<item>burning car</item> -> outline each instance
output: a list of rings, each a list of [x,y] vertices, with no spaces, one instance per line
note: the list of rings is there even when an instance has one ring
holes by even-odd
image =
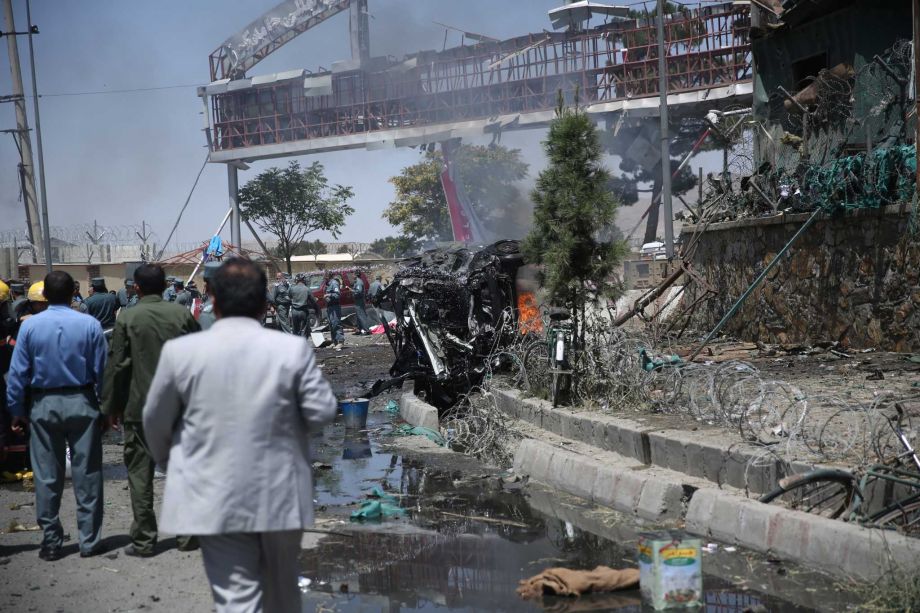
[[[413,380],[415,393],[440,409],[451,407],[461,396],[480,383],[487,369],[490,355],[519,334],[519,295],[516,280],[524,261],[517,241],[505,240],[477,250],[464,247],[457,247],[433,250],[405,261],[378,301],[378,306],[396,312],[396,327],[388,335],[396,357],[390,371],[391,381],[378,381],[373,388],[375,393],[408,380]]]

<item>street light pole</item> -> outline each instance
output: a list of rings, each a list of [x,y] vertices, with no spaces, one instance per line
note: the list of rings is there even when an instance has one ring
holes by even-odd
[[[48,212],[46,183],[45,179],[38,93],[34,55],[33,36],[33,27],[31,19],[30,0],[26,0],[29,50],[35,119],[39,177],[41,196],[41,207],[43,248],[47,273],[53,270],[51,249],[50,228]]]

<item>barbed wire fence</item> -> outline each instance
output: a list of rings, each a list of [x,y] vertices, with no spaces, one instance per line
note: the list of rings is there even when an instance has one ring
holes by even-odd
[[[745,118],[727,142],[729,177],[710,176],[703,199],[703,206],[712,222],[774,214],[778,211],[803,212],[819,208],[876,208],[913,201],[916,165],[915,147],[907,144],[912,121],[916,121],[910,92],[912,69],[912,46],[909,40],[900,40],[858,69],[844,64],[821,70],[797,94],[778,88],[770,93],[766,108],[769,119]],[[916,221],[911,226],[916,233]]]

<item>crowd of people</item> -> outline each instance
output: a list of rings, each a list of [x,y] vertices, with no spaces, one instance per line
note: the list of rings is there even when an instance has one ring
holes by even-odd
[[[41,534],[40,559],[52,562],[62,557],[63,533],[59,512],[64,486],[66,449],[70,450],[80,557],[93,557],[107,550],[101,537],[103,514],[102,434],[109,428],[121,429],[133,518],[124,555],[146,559],[156,553],[160,527],[176,535],[179,550],[200,549],[217,611],[300,611],[297,559],[302,529],[312,525],[312,483],[308,434],[334,418],[337,402],[302,332],[304,308],[320,309],[308,288],[275,285],[267,297],[265,272],[249,260],[234,258],[204,266],[205,293],[196,297],[175,278],[170,285],[160,265],[142,264],[121,292],[108,292],[103,279],[93,279],[85,300],[70,275],[57,270],[29,288],[0,282],[0,321],[2,325],[4,384],[0,398],[0,433],[27,436],[35,487],[35,510]],[[261,325],[270,301],[276,310],[286,292],[299,334],[282,334]],[[167,475],[160,525],[153,510],[153,482],[156,465],[166,466]],[[334,313],[331,288],[324,297]],[[0,456],[5,455],[7,441],[0,438]]]
[[[342,319],[342,290],[350,290],[354,302],[356,335],[370,335],[372,322],[367,312],[367,304],[373,302],[385,288],[380,274],[366,287],[362,271],[355,271],[353,284],[349,287],[345,286],[341,273],[330,272],[325,273],[320,288],[325,308],[333,349],[339,351],[344,347],[345,337]],[[284,332],[309,338],[312,332],[310,313],[315,314],[316,323],[322,322],[322,309],[309,284],[309,277],[302,272],[293,276],[288,273],[277,272],[276,281],[270,290],[267,298],[276,318],[279,329]]]

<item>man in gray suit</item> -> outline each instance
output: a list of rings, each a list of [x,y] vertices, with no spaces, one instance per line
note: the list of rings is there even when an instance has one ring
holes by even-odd
[[[301,611],[298,559],[302,529],[312,525],[313,517],[309,434],[334,418],[337,403],[330,386],[317,367],[312,349],[304,338],[263,328],[259,323],[267,307],[265,271],[246,259],[234,258],[224,262],[209,282],[218,321],[207,331],[165,343],[143,410],[143,422],[151,454],[158,463],[169,462],[160,526],[171,533],[199,535],[204,563],[218,612],[261,611]],[[213,360],[214,355],[235,356],[233,360]]]

